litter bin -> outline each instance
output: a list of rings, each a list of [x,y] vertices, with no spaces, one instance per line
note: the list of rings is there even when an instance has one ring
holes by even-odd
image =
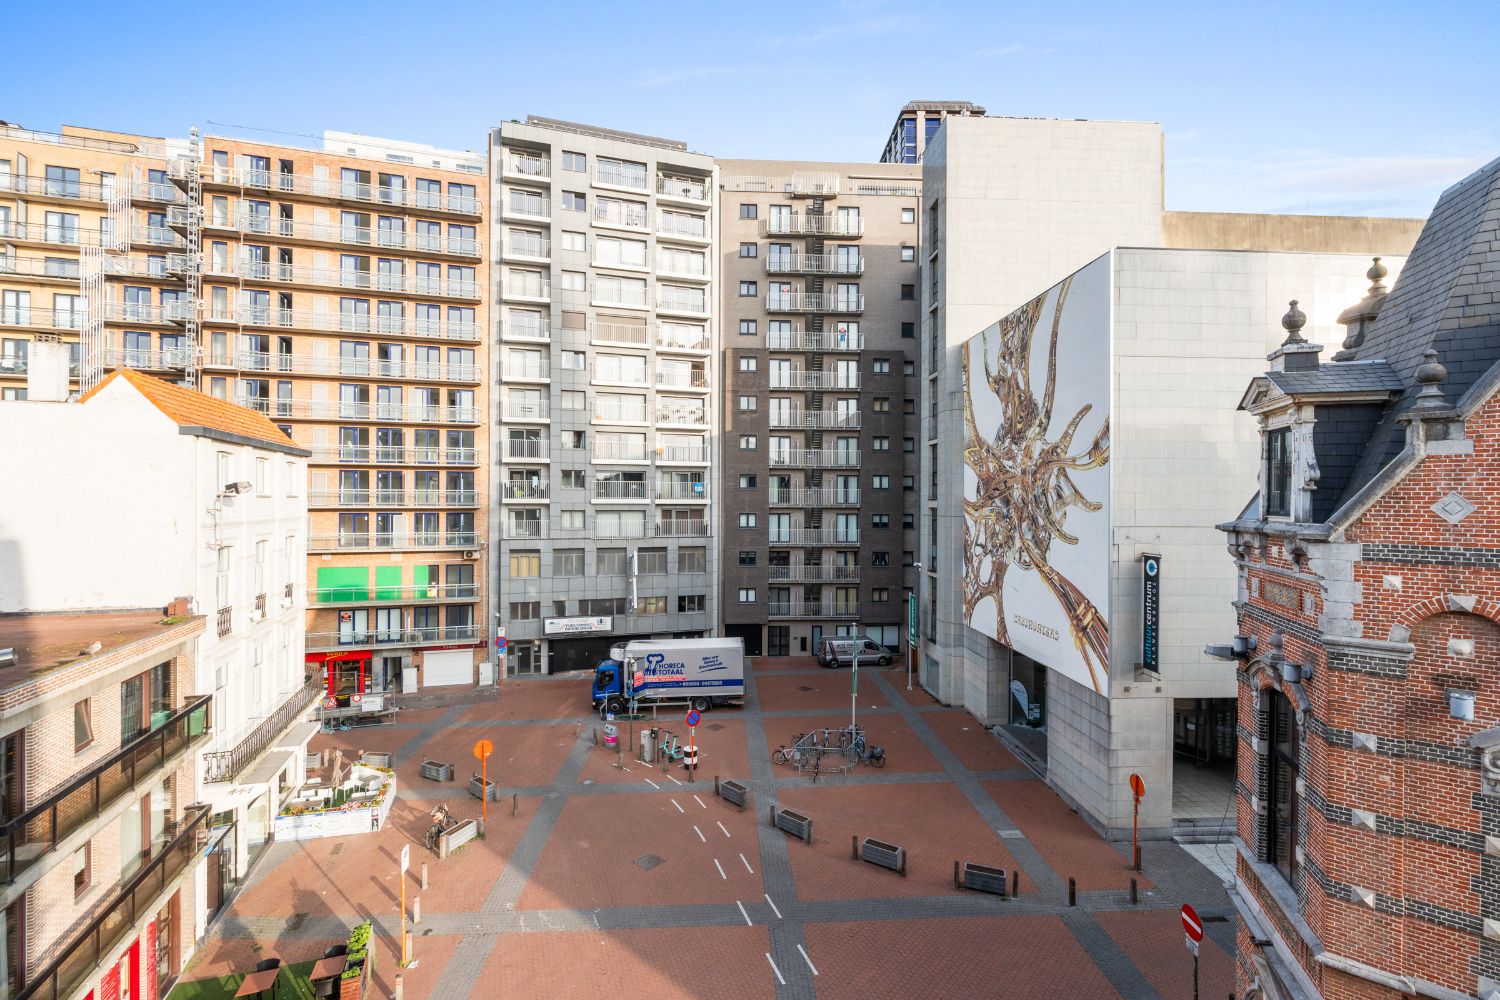
[[[654,737],[655,729],[645,729],[640,733],[641,749],[641,761],[647,764],[654,764],[655,751],[656,747]]]

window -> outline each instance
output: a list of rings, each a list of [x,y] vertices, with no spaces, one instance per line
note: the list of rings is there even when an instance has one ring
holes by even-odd
[[[508,618],[511,621],[537,620],[540,616],[540,601],[524,601],[522,602],[510,602]]]
[[[758,295],[758,283],[755,281],[741,281],[739,284],[739,295],[742,297],[753,297]]]
[[[753,220],[758,218],[758,207],[754,204],[739,204],[739,218],[743,220]]]
[[[667,549],[640,549],[637,556],[637,573],[641,575],[665,575],[668,571]]]
[[[739,243],[739,257],[744,258],[754,258],[758,256],[758,243]]]
[[[586,409],[586,393],[581,390],[562,390],[560,396],[560,409],[580,411]]]
[[[678,567],[678,573],[706,573],[706,565],[707,549],[703,547],[687,547],[679,550]]]
[[[580,450],[584,448],[585,440],[583,431],[576,431],[564,430],[561,436],[561,448],[571,450]]]
[[[914,490],[914,476],[909,475],[905,475],[902,477],[903,489],[905,491],[910,491]]]
[[[872,412],[882,413],[886,413],[890,412],[890,397],[875,397],[872,402]]]
[[[904,301],[915,301],[915,284],[901,284],[900,298]]]
[[[586,368],[586,353],[580,351],[564,350],[562,353],[562,369],[583,370]]]
[[[915,449],[915,438],[905,437],[903,440],[903,452],[908,453],[914,453]]]
[[[1269,716],[1270,751],[1265,763],[1269,770],[1269,807],[1266,814],[1266,857],[1291,884],[1294,880],[1297,866],[1296,849],[1298,842],[1298,800],[1296,785],[1300,764],[1299,736],[1292,707],[1285,695],[1278,691],[1268,690],[1270,704],[1267,709]]]
[[[758,331],[758,321],[753,319],[743,319],[739,321],[739,335],[755,335]]]
[[[739,439],[739,448],[742,450],[755,450],[758,446],[757,435],[741,435]]]
[[[875,436],[872,441],[872,450],[879,452],[890,450],[890,438],[887,436]]]
[[[915,415],[915,398],[905,398],[903,402],[903,413],[907,415]]]
[[[915,208],[906,207],[901,209],[901,216],[900,220],[902,224],[915,224]]]
[[[586,488],[586,475],[584,470],[562,470],[562,487],[572,489],[582,489]]]
[[[757,599],[756,588],[739,588],[738,593],[738,601],[742,604],[748,604],[755,603]]]
[[[757,488],[757,475],[753,474],[741,474],[739,477],[739,489],[753,490]]]
[[[877,567],[886,567],[890,566],[889,551],[873,551],[871,565]]]
[[[561,204],[563,209],[571,211],[583,212],[586,211],[586,196],[581,192],[563,191]]]
[[[583,599],[579,600],[579,613],[585,615],[612,615],[623,614],[627,612],[626,598]]]
[[[872,599],[874,603],[888,603],[890,598],[890,593],[889,588],[874,588],[872,591]]]
[[[758,408],[758,397],[753,395],[743,394],[738,397],[738,407],[741,412],[755,412]]]
[[[563,151],[561,155],[562,169],[567,171],[578,172],[587,172],[587,159],[585,154],[567,151]]]
[[[554,561],[553,574],[557,577],[582,577],[584,573],[584,550],[559,550],[554,552]]]
[[[572,231],[562,231],[560,245],[562,250],[582,253],[587,251],[587,239],[586,234]]]
[[[751,567],[757,565],[757,552],[753,550],[740,550],[738,554],[738,565],[745,567]]]
[[[915,324],[912,322],[903,322],[901,325],[901,337],[907,339],[915,339]]]
[[[739,371],[744,372],[754,372],[758,370],[758,358],[754,356],[743,356],[739,358]]]
[[[536,551],[515,551],[510,554],[509,561],[509,577],[514,578],[535,578],[540,577],[541,569],[541,560],[540,553]]]
[[[1281,429],[1266,432],[1266,478],[1265,501],[1266,514],[1270,516],[1290,516],[1291,459],[1290,450],[1290,429]]]
[[[75,732],[75,753],[88,747],[94,741],[91,716],[91,700],[86,698],[74,704]]]
[[[88,891],[92,883],[92,860],[91,841],[88,841],[73,854],[73,885],[76,899]]]
[[[565,509],[560,511],[560,527],[564,529],[581,530],[585,527],[585,512],[581,509]]]
[[[913,361],[908,360],[903,363],[903,376],[913,376],[915,373],[915,366]]]
[[[872,489],[877,490],[888,490],[890,487],[890,475],[873,475],[871,483]]]
[[[903,552],[903,558],[902,565],[906,567],[910,567],[914,565],[915,559],[914,553],[909,550]]]
[[[678,613],[700,613],[706,610],[705,595],[683,595],[678,598]]]
[[[902,514],[902,528],[909,530],[915,528],[915,516],[912,512],[907,512]]]
[[[908,245],[902,245],[900,248],[900,260],[903,262],[911,262],[915,261],[915,247]]]
[[[889,358],[874,358],[872,370],[875,374],[888,374],[891,370]]]
[[[600,549],[596,552],[596,574],[600,576],[621,576],[625,574],[627,567],[625,549]]]
[[[755,528],[757,525],[757,514],[754,512],[743,512],[738,515],[738,524],[740,528]]]
[[[890,524],[890,514],[872,514],[872,528],[889,528]]]

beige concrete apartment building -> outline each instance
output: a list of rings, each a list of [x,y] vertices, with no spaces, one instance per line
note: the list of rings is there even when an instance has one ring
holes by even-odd
[[[742,637],[750,655],[793,655],[814,653],[822,636],[867,635],[895,651],[901,649],[906,595],[914,584],[917,360],[920,170],[918,166],[720,159],[721,307],[723,389],[719,401],[723,431],[718,480],[721,538],[721,618],[726,635]]]

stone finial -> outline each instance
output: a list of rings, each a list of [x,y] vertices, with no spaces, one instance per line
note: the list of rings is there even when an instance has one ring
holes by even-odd
[[[1282,318],[1281,322],[1283,327],[1288,333],[1283,345],[1307,343],[1301,335],[1301,331],[1307,322],[1307,317],[1298,307],[1298,300],[1291,300],[1289,304],[1289,310]]]
[[[1423,352],[1424,361],[1415,372],[1415,381],[1421,388],[1416,397],[1415,407],[1421,409],[1441,408],[1446,406],[1446,400],[1443,391],[1440,387],[1447,375],[1447,370],[1438,360],[1438,352],[1430,348]]]
[[[1369,291],[1370,295],[1386,294],[1387,288],[1382,281],[1389,273],[1388,268],[1381,264],[1381,257],[1375,256],[1371,267],[1366,271],[1366,276],[1372,283]]]

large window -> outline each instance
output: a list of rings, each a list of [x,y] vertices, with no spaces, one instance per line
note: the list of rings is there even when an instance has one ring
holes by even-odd
[[[1290,431],[1285,429],[1266,432],[1266,462],[1265,513],[1270,516],[1288,516],[1290,512],[1291,465],[1290,446]]]
[[[1289,882],[1293,882],[1297,865],[1296,850],[1298,843],[1298,801],[1296,789],[1300,749],[1295,717],[1291,704],[1284,694],[1268,690],[1265,695],[1270,699],[1269,714],[1270,752],[1266,764],[1269,769],[1269,808],[1266,815],[1267,831],[1267,857]]]

